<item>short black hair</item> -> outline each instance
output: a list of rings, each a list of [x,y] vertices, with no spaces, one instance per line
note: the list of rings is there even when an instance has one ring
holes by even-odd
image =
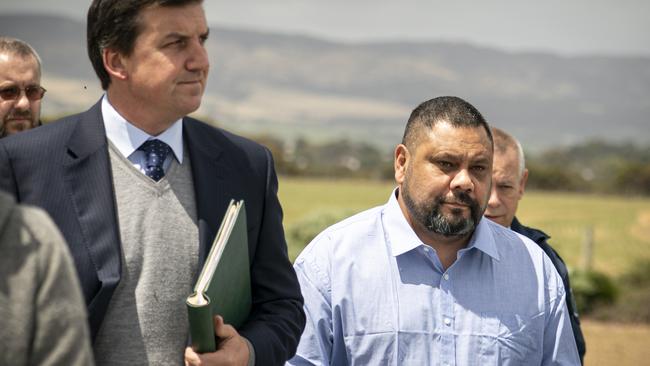
[[[452,96],[442,96],[423,102],[416,108],[412,112],[406,125],[402,141],[409,149],[415,149],[419,142],[419,138],[422,134],[424,127],[429,129],[439,122],[447,122],[456,127],[483,127],[485,130],[492,145],[493,139],[490,127],[479,111],[472,105],[466,101],[458,97]]]
[[[129,55],[133,52],[135,41],[140,34],[142,29],[139,19],[140,12],[144,9],[151,6],[175,7],[195,3],[202,3],[202,0],[93,0],[87,15],[87,49],[90,60],[95,71],[101,82],[102,87],[105,91],[110,84],[110,78],[103,64],[102,53],[104,49],[111,48],[124,55]]]

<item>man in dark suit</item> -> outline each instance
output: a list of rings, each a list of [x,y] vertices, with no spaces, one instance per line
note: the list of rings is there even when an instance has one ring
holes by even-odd
[[[277,180],[270,151],[260,145],[185,116],[199,108],[210,66],[204,44],[209,33],[201,0],[163,0],[135,1],[123,0],[93,0],[88,13],[88,53],[106,95],[88,111],[0,141],[0,188],[10,191],[19,201],[43,207],[53,218],[69,244],[87,305],[97,364],[179,364],[183,362],[245,365],[255,362],[266,365],[281,364],[293,355],[305,322],[300,289],[288,258],[282,226],[282,212],[277,196]],[[184,302],[231,198],[243,199],[246,205],[253,307],[247,322],[237,330],[217,319],[216,333],[221,340],[217,353],[199,355],[185,348],[188,329]]]
[[[549,236],[542,231],[522,225],[515,216],[519,201],[523,196],[528,176],[528,171],[525,166],[524,154],[521,145],[515,138],[498,128],[492,127],[492,132],[494,140],[494,148],[491,195],[484,215],[493,221],[533,240],[546,254],[551,260],[562,279],[566,294],[566,301],[572,328],[581,361],[583,361],[586,349],[585,342],[580,326],[580,322],[572,291],[570,285],[567,267],[559,255],[548,243]]]

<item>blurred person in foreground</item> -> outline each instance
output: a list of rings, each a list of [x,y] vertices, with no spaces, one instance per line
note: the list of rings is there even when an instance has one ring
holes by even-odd
[[[87,111],[0,141],[0,185],[22,201],[44,207],[61,230],[72,252],[87,305],[95,358],[98,365],[177,365],[187,363],[247,365],[257,361],[262,365],[281,365],[294,354],[305,321],[298,281],[289,260],[282,225],[282,212],[277,196],[278,184],[270,151],[261,145],[186,116],[200,107],[210,65],[205,45],[209,32],[201,0],[93,0],[87,18],[88,54],[106,94]],[[248,320],[238,329],[220,322],[215,330],[221,342],[216,352],[200,355],[186,347],[189,329],[185,301],[231,199],[242,199],[246,202],[252,305]]]
[[[93,360],[87,323],[85,306],[70,254],[61,235],[46,213],[40,209],[16,204],[10,195],[0,191],[0,365],[71,365],[82,366],[93,365]]]
[[[549,236],[542,231],[522,225],[515,216],[519,201],[523,196],[529,172],[525,165],[525,159],[522,146],[515,138],[499,128],[491,127],[494,141],[494,154],[492,176],[492,189],[484,216],[497,223],[529,238],[537,244],[549,257],[562,279],[566,294],[566,301],[572,328],[581,360],[584,360],[586,348],[585,341],[580,326],[579,316],[570,285],[567,267],[560,256],[548,243]]]
[[[482,217],[490,194],[493,148],[490,128],[476,108],[458,97],[439,97],[423,103],[413,111],[407,123],[403,139],[394,151],[394,168],[397,187],[390,195],[386,204],[358,214],[330,227],[316,237],[297,258],[295,266],[305,301],[307,323],[295,357],[288,363],[295,365],[575,365],[580,363],[568,317],[562,281],[544,252],[530,240]]]
[[[35,50],[28,44],[20,40],[8,37],[0,36],[0,138],[36,127],[40,125],[40,118],[41,102],[46,90],[40,85],[41,75],[41,61]]]

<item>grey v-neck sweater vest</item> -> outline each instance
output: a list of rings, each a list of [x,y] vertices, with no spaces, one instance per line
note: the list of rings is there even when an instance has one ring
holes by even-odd
[[[165,176],[159,182],[155,182],[135,168],[113,145],[108,145],[117,204],[122,260],[121,280],[112,298],[94,345],[95,357],[98,365],[182,365],[188,334],[188,326],[185,299],[191,291],[198,260],[198,230],[195,197],[189,156],[185,151],[182,166],[174,159]]]

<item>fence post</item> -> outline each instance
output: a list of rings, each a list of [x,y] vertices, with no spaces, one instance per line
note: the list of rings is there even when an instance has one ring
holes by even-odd
[[[589,226],[585,227],[584,238],[583,242],[582,255],[582,264],[581,266],[584,271],[590,271],[592,267],[594,246],[594,231],[593,226],[589,225]]]

